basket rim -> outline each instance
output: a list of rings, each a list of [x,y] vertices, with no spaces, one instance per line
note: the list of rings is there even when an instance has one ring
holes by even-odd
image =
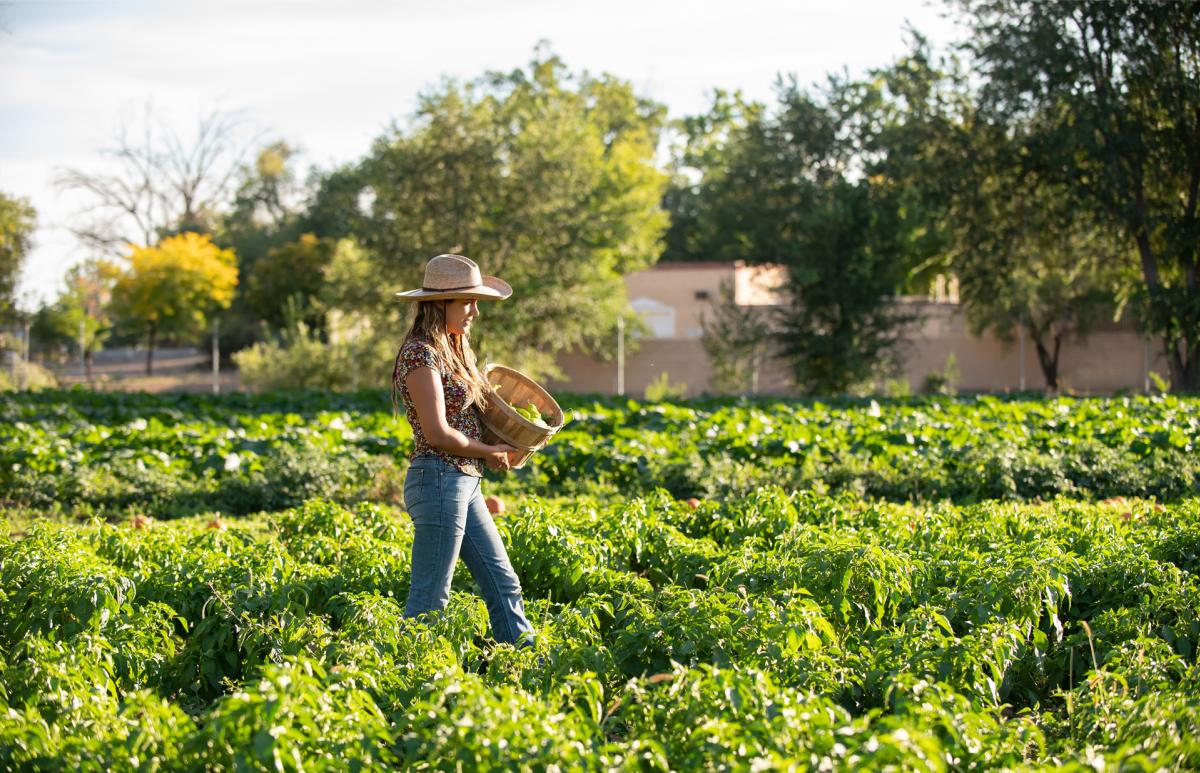
[[[493,385],[491,394],[499,400],[488,402],[507,417],[518,421],[523,425],[540,432],[548,432],[547,439],[565,425],[565,415],[555,399],[542,387],[530,377],[513,368],[499,364],[490,364],[484,367],[482,375],[490,382],[489,374],[497,370],[514,375],[533,387],[538,392],[549,401],[555,412],[552,416],[558,421],[544,426],[529,421],[519,414],[503,398],[499,398],[496,389]],[[486,412],[484,418],[486,422]]]

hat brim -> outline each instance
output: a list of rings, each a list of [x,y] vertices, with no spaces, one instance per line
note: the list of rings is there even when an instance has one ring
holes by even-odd
[[[508,283],[498,277],[488,276],[482,276],[482,284],[473,287],[453,290],[433,290],[419,289],[400,292],[395,292],[396,299],[402,301],[412,301],[454,299],[505,300],[512,295],[512,288]]]

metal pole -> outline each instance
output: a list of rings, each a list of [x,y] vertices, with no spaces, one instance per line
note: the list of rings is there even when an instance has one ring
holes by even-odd
[[[1143,338],[1144,345],[1143,350],[1144,355],[1143,372],[1143,378],[1144,382],[1143,389],[1145,394],[1149,394],[1151,389],[1150,374],[1150,337]]]
[[[618,333],[617,342],[617,380],[616,389],[617,395],[624,395],[625,391],[624,356],[624,321],[623,317],[619,317],[617,321],[617,329]]]
[[[24,389],[28,387],[29,375],[30,336],[31,323],[27,318],[24,323],[23,357],[21,365],[22,376],[21,383],[21,388]]]
[[[1022,314],[1018,329],[1019,339],[1019,390],[1023,392],[1026,388],[1025,363],[1025,327],[1024,318]]]
[[[80,369],[80,382],[86,378],[86,364],[85,341],[85,325],[83,316],[81,316],[79,323]]]
[[[213,377],[212,388],[214,394],[220,394],[219,365],[220,354],[219,345],[219,318],[214,318],[212,338],[212,371]]]
[[[752,366],[751,379],[751,391],[752,395],[757,395],[759,390],[759,347],[757,343],[753,346],[751,353],[751,362]]]

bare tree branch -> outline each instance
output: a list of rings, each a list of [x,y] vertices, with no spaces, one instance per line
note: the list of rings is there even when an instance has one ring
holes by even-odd
[[[109,252],[120,250],[126,243],[153,244],[165,234],[182,228],[204,230],[212,227],[212,218],[226,206],[232,185],[248,154],[262,134],[248,135],[242,114],[215,109],[199,117],[192,137],[183,137],[148,103],[139,119],[123,121],[116,132],[114,145],[100,152],[109,163],[109,170],[96,172],[75,168],[60,169],[55,182],[60,189],[83,192],[92,202],[78,213],[72,232],[87,246]]]

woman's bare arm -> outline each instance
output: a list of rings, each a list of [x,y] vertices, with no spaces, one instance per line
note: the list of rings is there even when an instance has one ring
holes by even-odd
[[[446,420],[443,387],[440,373],[430,367],[418,367],[411,370],[404,380],[426,440],[437,449],[456,456],[484,459],[492,469],[508,469],[508,451],[516,450],[511,445],[490,445],[469,437],[450,426]]]

